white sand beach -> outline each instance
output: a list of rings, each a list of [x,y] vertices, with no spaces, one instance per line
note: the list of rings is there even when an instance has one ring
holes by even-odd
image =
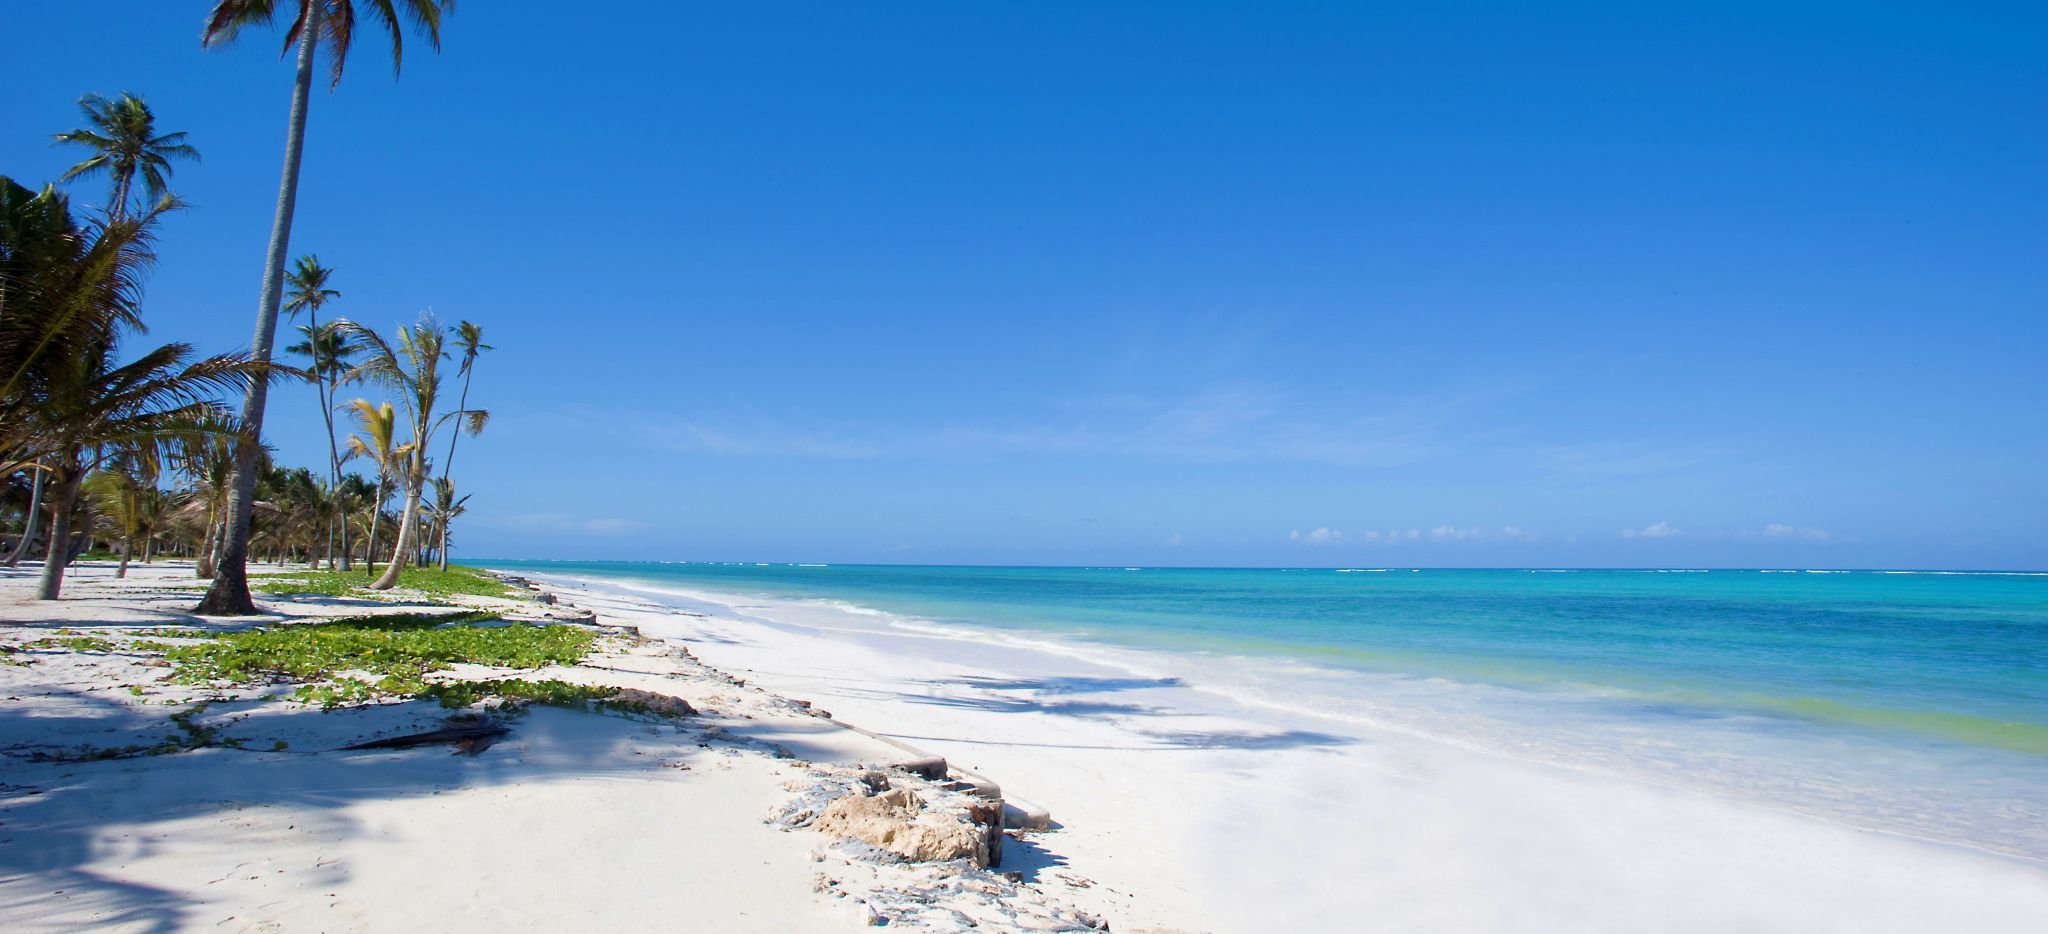
[[[881,764],[905,758],[901,750],[833,724],[776,695],[737,683],[667,646],[610,630],[598,653],[572,669],[559,666],[511,675],[640,688],[687,700],[696,714],[670,721],[536,707],[519,715],[504,738],[476,756],[449,755],[449,746],[349,752],[342,745],[436,727],[447,712],[423,701],[323,710],[274,700],[216,699],[188,721],[238,743],[97,761],[75,753],[156,743],[180,732],[169,716],[220,692],[161,682],[164,662],[120,647],[168,626],[240,627],[282,618],[208,622],[183,613],[196,594],[189,564],[137,565],[117,584],[108,565],[82,564],[62,603],[31,601],[32,570],[0,576],[0,637],[10,649],[0,687],[0,929],[12,931],[613,930],[823,931],[857,929],[889,917],[904,923],[1073,931],[1095,920],[963,863],[886,865],[840,856],[820,832],[778,829],[765,820],[816,778],[814,763]],[[265,599],[266,608],[305,618],[418,609],[417,600]],[[74,650],[41,642],[92,637],[116,642],[114,651]],[[574,611],[495,600],[512,615]],[[503,675],[463,665],[455,678]]]
[[[1481,753],[1398,732],[1244,706],[1174,672],[1114,668],[1016,640],[976,641],[911,630],[821,603],[761,600],[666,588],[635,593],[608,583],[564,577],[556,582],[602,614],[635,618],[648,634],[684,641],[706,662],[996,777],[1008,792],[1049,809],[1061,829],[1042,838],[1037,875],[1063,897],[1084,896],[1059,880],[1080,877],[1129,899],[1100,907],[1114,918],[1195,930],[1722,931],[2034,931],[2048,914],[2048,865],[1860,828],[1693,792]],[[650,599],[700,615],[655,614]]]
[[[105,565],[82,565],[63,603],[30,601],[26,571],[0,578],[5,637],[24,663],[0,667],[7,703],[0,746],[0,926],[10,930],[502,930],[507,928],[834,931],[883,922],[912,929],[1302,931],[2033,931],[2048,913],[2048,869],[2025,860],[1881,833],[1687,791],[1461,749],[1414,735],[1246,706],[1175,673],[1130,671],[1041,646],[910,631],[831,605],[677,591],[645,592],[567,576],[545,582],[559,604],[496,603],[514,618],[597,616],[602,650],[578,665],[515,674],[642,689],[687,700],[698,712],[677,722],[534,707],[499,742],[473,757],[442,748],[344,752],[341,745],[435,726],[446,712],[419,701],[334,710],[246,698],[215,701],[190,721],[241,743],[101,761],[50,760],[49,752],[155,742],[197,692],[168,682],[147,654],[26,647],[61,632],[104,634],[206,623],[183,613],[193,594],[189,568],[165,562],[116,583]],[[833,768],[905,759],[894,740],[996,781],[1015,804],[1051,812],[1051,830],[1011,833],[994,875],[957,863],[876,864],[812,829],[783,830],[764,820]],[[307,597],[267,600],[268,608],[301,617],[409,610],[413,604]],[[462,665],[456,678],[504,677]]]

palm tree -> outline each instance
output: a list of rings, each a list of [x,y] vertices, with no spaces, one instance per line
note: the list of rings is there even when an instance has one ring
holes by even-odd
[[[486,411],[461,409],[438,415],[435,411],[441,380],[440,363],[449,356],[445,349],[446,333],[429,311],[412,326],[401,328],[396,349],[373,331],[345,320],[341,322],[343,330],[355,336],[365,348],[367,359],[352,371],[352,375],[385,385],[401,402],[413,433],[399,479],[405,483],[405,496],[395,554],[382,576],[369,586],[383,591],[395,586],[418,540],[418,521],[422,496],[429,466],[425,455],[434,433],[449,420],[459,418],[472,435],[481,431],[489,418]]]
[[[285,37],[285,49],[297,44],[297,60],[279,198],[267,252],[251,349],[251,358],[266,365],[271,359],[302,158],[304,137],[316,52],[323,42],[330,52],[331,87],[339,82],[351,44],[359,7],[364,17],[386,28],[391,39],[395,75],[402,63],[401,12],[437,51],[441,17],[453,4],[448,0],[217,0],[202,33],[202,44],[211,48],[232,42],[246,26],[271,24],[282,7],[296,11]],[[244,615],[256,612],[246,581],[247,538],[256,474],[252,460],[238,459],[229,498],[230,530],[216,579],[198,607],[203,613]],[[245,397],[241,422],[252,438],[260,438],[268,386],[252,382]]]
[[[97,94],[87,94],[78,104],[89,126],[54,135],[55,142],[87,146],[94,154],[67,170],[58,180],[66,181],[104,171],[110,175],[111,189],[106,211],[116,221],[126,215],[134,183],[139,175],[143,183],[146,202],[159,199],[167,191],[172,159],[200,160],[199,151],[184,142],[186,132],[156,135],[152,111],[142,99],[126,92],[113,101]]]
[[[319,309],[342,294],[326,286],[334,271],[331,267],[323,267],[313,253],[299,258],[287,281],[291,288],[286,297],[285,308],[295,317],[303,309],[310,322],[302,328],[307,337],[306,342],[287,348],[288,352],[302,353],[311,359],[309,372],[316,387],[329,442],[330,454],[329,483],[338,482],[341,458],[335,434],[331,393],[342,373],[341,358],[349,346],[331,329],[323,329],[318,318]],[[348,568],[348,534],[346,516],[344,512],[338,518],[343,570]],[[333,545],[330,541],[329,556],[332,565]]]
[[[467,409],[467,399],[476,358],[482,353],[496,348],[481,342],[481,326],[464,319],[453,329],[458,347],[462,353],[459,373],[463,378],[463,387],[459,401],[459,409]],[[447,456],[444,461],[440,487],[452,490],[449,484],[457,441],[461,435],[460,431],[451,433]],[[444,520],[440,526],[439,555],[440,570],[447,571],[449,534],[448,523]]]
[[[153,231],[162,216],[180,205],[167,197],[143,215],[80,224],[69,210],[69,199],[48,186],[36,192],[0,175],[0,472],[11,473],[35,463],[48,447],[31,415],[48,398],[53,380],[64,378],[65,365],[102,350],[126,331],[143,331],[140,313],[142,283],[154,261]]]
[[[48,476],[51,523],[40,597],[55,600],[71,553],[71,517],[86,476],[102,463],[111,445],[166,435],[211,412],[214,392],[245,387],[268,369],[231,355],[196,361],[188,344],[166,344],[126,364],[117,363],[116,350],[124,333],[140,330],[139,298],[144,275],[152,261],[150,233],[161,216],[178,205],[167,196],[142,215],[78,225],[65,198],[48,187],[36,193],[0,177],[0,471],[11,473],[31,465]]]
[[[44,565],[39,599],[58,599],[63,572],[69,561],[70,516],[87,473],[102,459],[104,446],[114,442],[159,437],[195,430],[195,425],[216,408],[210,397],[220,391],[239,388],[261,370],[236,356],[225,355],[189,363],[193,352],[187,344],[166,344],[123,366],[114,363],[112,341],[55,369],[50,393],[31,415],[50,454],[43,462],[51,468],[54,487],[50,543]]]
[[[23,531],[14,548],[0,565],[14,568],[26,554],[39,531],[39,522],[47,472],[38,465],[31,465],[29,469],[33,476],[30,499],[25,509]]]
[[[369,574],[375,574],[375,555],[379,526],[378,518],[387,497],[391,478],[401,467],[402,461],[413,445],[395,445],[396,411],[391,403],[373,404],[369,400],[358,398],[349,403],[352,414],[363,433],[349,437],[347,443],[351,456],[364,456],[377,468],[378,480],[375,493],[369,504],[369,530],[364,561]]]
[[[358,474],[349,473],[343,475],[334,490],[335,505],[338,511],[352,514],[369,502],[376,489],[375,485]],[[344,464],[354,456],[352,452],[344,451],[343,458]],[[358,523],[357,528],[367,525],[374,527],[374,523]]]
[[[466,503],[471,495],[455,496],[455,486],[446,478],[434,480],[435,492],[434,502],[426,508],[431,526],[439,529],[439,560],[441,568],[445,572],[448,563],[447,550],[450,540],[449,528],[453,519],[466,513]]]
[[[194,576],[201,579],[212,578],[225,527],[227,492],[231,482],[236,446],[243,436],[230,416],[222,410],[194,425],[195,430],[171,438],[172,465],[187,478],[191,494],[182,511],[184,517],[196,521],[200,532],[194,547]]]
[[[167,510],[168,498],[159,485],[162,471],[162,458],[158,438],[145,438],[138,441],[120,444],[105,468],[88,477],[84,485],[99,514],[107,520],[121,544],[121,557],[116,577],[124,577],[139,541],[144,549],[144,560],[148,561],[150,543]]]

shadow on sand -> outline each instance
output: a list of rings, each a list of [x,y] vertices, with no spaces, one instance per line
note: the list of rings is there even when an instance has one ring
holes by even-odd
[[[216,925],[202,903],[184,894],[207,880],[182,878],[159,887],[112,868],[182,851],[181,833],[206,832],[215,847],[228,840],[231,857],[205,871],[242,873],[252,863],[281,887],[333,892],[346,882],[346,868],[267,863],[280,844],[338,843],[371,833],[348,810],[361,803],[417,798],[457,789],[644,772],[626,746],[646,739],[644,723],[586,713],[538,709],[518,719],[508,739],[477,758],[453,756],[446,746],[394,751],[340,752],[337,748],[366,733],[388,734],[394,724],[438,722],[445,711],[425,703],[389,706],[362,716],[271,707],[267,722],[225,732],[263,734],[290,719],[298,735],[285,752],[257,752],[215,747],[167,755],[97,761],[28,761],[20,745],[0,756],[0,916],[37,919],[54,929],[86,927],[169,932]],[[69,738],[117,733],[147,733],[165,722],[126,703],[66,689],[58,716],[32,716],[19,705],[0,705],[0,736],[53,735]],[[693,742],[676,742],[678,759],[715,755]],[[399,714],[390,707],[419,707]]]

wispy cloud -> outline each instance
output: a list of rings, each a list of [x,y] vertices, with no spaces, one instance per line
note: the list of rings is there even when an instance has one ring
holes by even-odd
[[[1115,455],[1178,461],[1278,461],[1360,467],[1398,466],[1424,460],[1445,450],[1446,424],[1465,406],[1460,400],[1420,398],[1388,401],[1371,411],[1249,384],[1219,386],[1179,397],[1113,395],[1050,401],[1057,417],[1009,423],[878,425],[847,421],[823,423],[780,417],[739,401],[690,413],[604,413],[564,410],[554,417],[578,432],[600,425],[621,440],[658,449],[730,457],[778,456],[836,460],[873,459],[968,459],[1028,453]]]
[[[1361,540],[1368,542],[1381,543],[1388,543],[1419,540],[1422,536],[1421,530],[1411,528],[1404,530],[1397,529],[1379,530],[1368,530],[1360,536]]]
[[[1632,538],[1658,539],[1682,536],[1684,532],[1665,521],[1660,521],[1640,529],[1623,529],[1620,534],[1622,538]]]
[[[1522,542],[1538,540],[1538,534],[1513,526],[1490,530],[1476,526],[1463,528],[1447,524],[1425,531],[1416,528],[1400,529],[1371,529],[1348,536],[1340,530],[1320,527],[1308,532],[1294,530],[1288,535],[1291,541],[1320,545],[1350,541],[1373,544],[1393,544],[1426,540],[1439,543],[1482,542],[1492,541],[1509,542]]]
[[[1815,528],[1778,523],[1771,523],[1762,529],[1762,535],[1767,538],[1818,541],[1830,540],[1833,536],[1830,532]]]
[[[508,530],[596,536],[615,536],[650,530],[654,527],[650,523],[632,519],[609,517],[587,518],[573,516],[565,513],[541,512],[477,517],[479,524]]]

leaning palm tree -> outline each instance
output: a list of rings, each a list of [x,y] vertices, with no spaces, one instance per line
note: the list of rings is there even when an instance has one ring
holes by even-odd
[[[482,342],[480,325],[464,320],[453,329],[457,346],[461,351],[461,361],[458,372],[464,379],[458,405],[459,409],[467,409],[467,400],[476,359],[482,353],[496,348]],[[452,490],[450,479],[457,441],[461,435],[460,431],[451,433],[447,456],[444,460],[440,486]],[[440,570],[446,572],[448,564],[448,523],[444,521],[440,524],[439,547]]]
[[[318,315],[320,308],[330,301],[340,297],[340,292],[326,287],[334,269],[322,266],[314,253],[299,258],[287,281],[291,288],[286,296],[285,307],[295,318],[300,311],[307,312],[309,323],[302,328],[308,339],[304,343],[287,348],[288,352],[302,353],[310,358],[309,373],[316,388],[329,441],[330,455],[329,484],[338,483],[341,459],[335,433],[331,392],[338,383],[342,370],[340,358],[348,345],[332,328],[321,328]],[[338,518],[343,570],[347,570],[348,536],[346,516],[343,512]],[[329,556],[332,565],[333,546],[330,541]]]
[[[440,364],[448,355],[445,349],[446,333],[430,312],[425,312],[414,325],[400,329],[396,348],[373,331],[344,319],[342,329],[356,337],[366,350],[366,360],[352,371],[352,375],[383,385],[402,403],[412,434],[399,478],[404,484],[404,502],[393,560],[370,588],[384,590],[395,586],[417,542],[421,500],[429,467],[426,454],[434,433],[449,420],[461,419],[460,425],[472,434],[480,432],[489,418],[486,411],[460,409],[445,413],[435,413],[441,379]]]
[[[366,399],[357,398],[348,405],[362,432],[349,437],[347,444],[351,457],[360,456],[370,461],[377,469],[378,478],[374,494],[369,503],[369,529],[365,555],[367,573],[375,575],[375,561],[380,515],[387,497],[391,479],[402,467],[403,458],[410,452],[411,445],[396,445],[396,410],[390,402],[375,404]]]
[[[48,452],[54,487],[50,543],[44,565],[39,599],[52,600],[59,598],[63,573],[69,562],[70,516],[87,473],[102,459],[107,444],[186,433],[217,408],[211,400],[217,392],[241,388],[265,370],[234,355],[223,355],[193,362],[191,347],[175,343],[162,346],[125,365],[115,363],[112,342],[54,368],[48,395],[29,414]]]
[[[201,43],[209,48],[230,43],[247,27],[274,23],[279,10],[289,11],[291,24],[285,36],[285,49],[297,46],[296,70],[279,198],[268,247],[250,354],[255,361],[267,364],[271,358],[302,158],[305,129],[316,55],[322,44],[329,50],[331,86],[341,79],[359,14],[389,31],[395,74],[401,65],[404,30],[401,15],[438,51],[440,19],[454,4],[448,0],[217,0],[204,28]],[[230,535],[216,579],[199,606],[208,613],[244,615],[256,612],[246,581],[247,538],[256,474],[252,460],[238,460],[230,498]],[[260,438],[268,387],[252,383],[244,399],[242,421],[251,438]]]
[[[198,150],[184,142],[187,133],[156,134],[152,111],[142,99],[126,92],[114,101],[97,94],[87,94],[78,104],[89,126],[53,135],[56,143],[86,146],[93,154],[66,171],[58,180],[65,181],[102,172],[109,174],[111,190],[105,211],[115,221],[127,215],[131,194],[138,176],[144,185],[145,203],[159,199],[167,192],[172,159],[200,160]]]

